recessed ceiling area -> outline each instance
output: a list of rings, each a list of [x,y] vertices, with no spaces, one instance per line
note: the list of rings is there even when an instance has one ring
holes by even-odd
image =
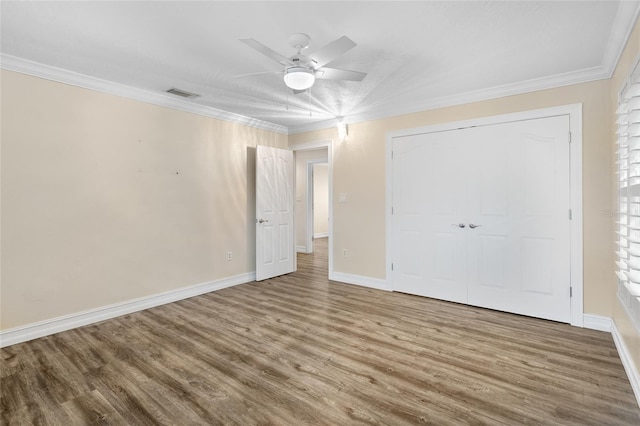
[[[330,126],[339,115],[352,122],[418,111],[467,101],[512,94],[609,77],[638,12],[638,1],[510,1],[312,2],[1,2],[1,51],[4,59],[18,58],[166,96],[172,88],[200,95],[182,102],[209,107],[287,127],[289,133]],[[281,65],[239,41],[250,37],[288,58],[296,53],[287,40],[293,33],[308,33],[310,40],[307,54],[345,35],[358,45],[326,66],[367,73],[362,81],[317,80],[308,92],[295,94],[284,85]]]

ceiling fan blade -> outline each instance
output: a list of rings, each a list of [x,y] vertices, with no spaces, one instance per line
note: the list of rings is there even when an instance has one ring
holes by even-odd
[[[343,36],[319,49],[309,56],[313,63],[314,69],[317,69],[332,61],[356,46],[356,43],[346,36]]]
[[[317,70],[315,75],[318,79],[341,80],[358,81],[362,81],[367,74],[362,72],[347,70],[331,68],[324,67]]]
[[[236,75],[230,76],[233,78],[238,78],[251,76],[260,75],[272,74],[274,75],[284,73],[281,71],[267,71],[265,72],[261,72],[249,73]]]
[[[242,39],[238,39],[242,42],[268,57],[283,65],[292,65],[292,62],[287,58],[276,52],[263,44],[252,38],[244,38]]]

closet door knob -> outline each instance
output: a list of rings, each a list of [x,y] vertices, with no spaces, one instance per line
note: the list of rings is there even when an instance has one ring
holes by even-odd
[[[452,224],[452,226],[455,226],[461,228],[465,228],[466,225],[464,223],[461,223],[457,224]]]
[[[481,226],[483,225],[469,224],[469,227],[472,229],[474,229]]]

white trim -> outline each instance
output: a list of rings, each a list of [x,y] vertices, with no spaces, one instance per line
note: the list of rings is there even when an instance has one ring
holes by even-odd
[[[308,132],[327,129],[336,128],[336,118],[329,118],[331,119],[322,120],[296,126],[290,126],[288,129],[290,135],[298,134]],[[376,118],[381,118],[396,114],[386,115],[383,114],[378,117],[377,115],[369,114],[363,114],[356,116],[358,117],[362,117],[358,120],[352,120],[352,117],[357,117],[354,115],[349,115],[350,120],[349,122],[350,124],[360,122],[370,121]]]
[[[140,89],[51,66],[42,64],[6,54],[0,54],[0,68],[58,82],[117,96],[204,116],[282,134],[288,134],[288,127],[221,110],[182,99],[166,93]]]
[[[392,248],[393,234],[392,226],[393,222],[392,214],[393,202],[393,169],[392,164],[393,160],[392,153],[394,136],[387,132],[385,144],[385,225],[385,269],[387,285],[389,289],[393,290],[393,271],[392,267],[393,259],[393,252]]]
[[[640,375],[631,355],[627,347],[614,322],[611,318],[592,314],[584,314],[584,328],[607,332],[611,333],[615,345],[626,374],[628,378],[637,401],[640,408]]]
[[[388,291],[392,290],[385,279],[381,279],[362,276],[338,272],[334,272],[332,281],[356,285],[380,290]]]
[[[619,356],[624,368],[637,401],[639,408],[640,406],[640,375],[626,344],[625,346],[624,340],[617,328],[614,321],[612,323],[611,332],[613,340],[617,349]]]
[[[386,138],[386,242],[386,274],[389,288],[393,288],[391,271],[392,253],[390,241],[392,241],[391,218],[392,196],[392,143],[394,138],[425,133],[453,130],[461,128],[494,124],[564,115],[569,115],[572,140],[570,147],[570,187],[571,195],[570,206],[572,210],[571,231],[571,285],[573,289],[573,296],[571,300],[571,325],[583,327],[583,235],[582,172],[582,104],[572,104],[527,111],[439,124],[416,128],[388,132]]]
[[[640,2],[636,1],[621,1],[615,18],[602,61],[602,67],[608,71],[608,78],[612,77],[614,73],[619,60],[629,39],[634,28],[634,25],[640,15]]]
[[[328,232],[325,232],[321,233],[315,233],[313,236],[314,239],[325,238],[329,237],[328,236]]]
[[[124,315],[181,300],[244,283],[255,281],[255,272],[251,272],[179,289],[105,306],[18,327],[6,330],[0,331],[0,347],[4,347],[53,334]]]
[[[600,331],[611,332],[613,323],[611,318],[598,315],[588,314],[583,314],[583,327],[589,329]]]
[[[636,332],[640,335],[640,318],[634,314],[636,311],[640,312],[637,307],[640,303],[640,298],[633,296],[630,292],[628,287],[623,283],[618,283],[617,299],[620,304],[624,309],[627,316],[635,328]],[[631,306],[632,304],[637,306]]]
[[[579,114],[582,112],[582,103],[544,108],[512,113],[503,114],[491,116],[475,118],[453,122],[449,122],[412,128],[403,129],[387,132],[387,143],[391,138],[416,135],[425,133],[445,131],[468,127],[498,124],[510,122],[527,120],[564,115]],[[580,137],[583,135],[580,128]],[[574,137],[573,142],[576,142]]]
[[[303,245],[297,245],[296,248],[296,252],[301,253],[310,253],[307,251],[307,247]]]
[[[584,272],[583,265],[583,194],[582,171],[583,160],[582,151],[583,138],[582,131],[582,103],[559,108],[565,108],[570,117],[571,142],[570,147],[570,182],[572,218],[571,223],[571,239],[570,243],[571,257],[571,284],[572,288],[571,309],[571,325],[582,327],[584,318],[583,296],[584,292],[583,276]]]
[[[378,109],[372,112],[348,115],[349,124],[354,124],[443,108],[517,95],[593,81],[606,79],[610,77],[608,71],[599,66],[586,70],[515,83],[440,97],[426,100],[422,103],[409,105],[402,107],[392,104],[386,109]],[[311,123],[307,125],[292,126],[288,129],[290,135],[335,127],[335,118],[323,121]]]
[[[304,151],[318,149],[326,147],[328,152],[327,162],[328,166],[328,181],[329,203],[328,207],[329,211],[329,224],[328,235],[329,239],[328,256],[328,279],[332,280],[334,276],[334,269],[333,242],[332,244],[333,238],[333,148],[334,144],[332,139],[327,139],[323,140],[315,141],[305,143],[289,145],[289,149],[295,151]],[[309,251],[312,247],[311,243],[307,242]]]

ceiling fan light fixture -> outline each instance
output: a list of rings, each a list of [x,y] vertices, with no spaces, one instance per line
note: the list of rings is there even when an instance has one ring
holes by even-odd
[[[314,84],[315,80],[315,76],[312,70],[302,67],[290,67],[285,71],[284,78],[285,85],[290,88],[294,90],[305,90],[309,88]]]

